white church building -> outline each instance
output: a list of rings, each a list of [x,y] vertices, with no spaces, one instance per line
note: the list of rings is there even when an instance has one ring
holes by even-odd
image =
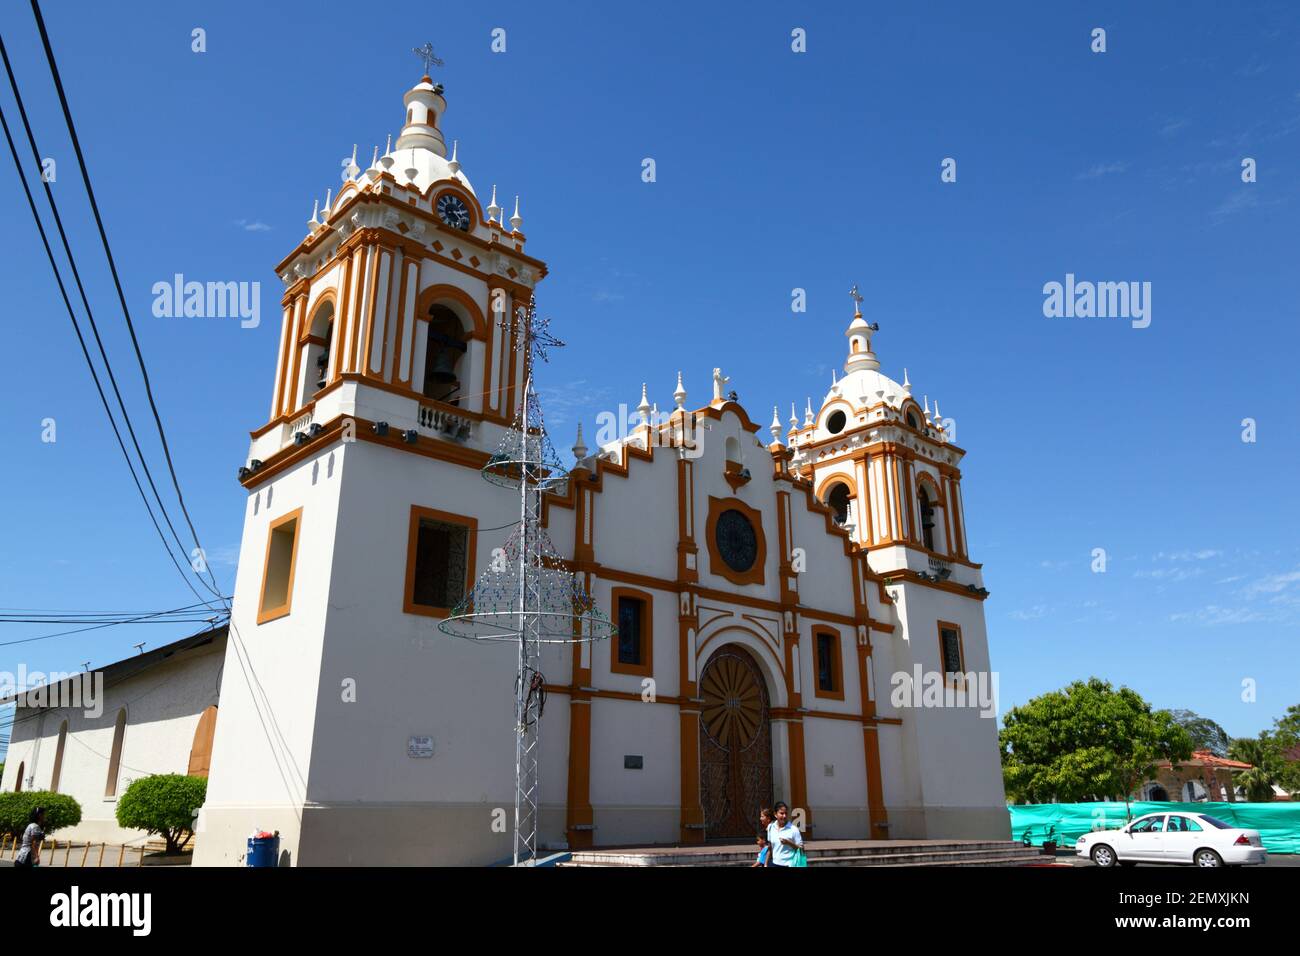
[[[248,499],[196,864],[238,865],[252,830],[279,830],[283,861],[296,865],[485,864],[510,856],[514,782],[514,649],[451,638],[437,628],[507,540],[519,499],[479,475],[517,411],[529,359],[502,318],[529,304],[548,267],[528,251],[517,202],[508,221],[493,192],[485,207],[443,136],[443,89],[426,77],[404,95],[405,123],[396,142],[315,211],[306,235],[277,268],[286,286],[268,420],[255,428],[241,477]],[[804,822],[806,838],[1008,838],[994,714],[894,695],[895,675],[927,675],[947,691],[970,690],[990,672],[981,570],[969,557],[958,448],[909,386],[883,375],[860,307],[848,326],[844,374],[802,421],[760,427],[716,373],[710,400],[690,403],[679,379],[672,411],[653,417],[591,453],[578,440],[571,479],[544,503],[543,525],[567,566],[619,630],[614,640],[549,651],[544,660],[547,702],[541,724],[541,844],[552,848],[753,840],[759,808],[784,799]]]

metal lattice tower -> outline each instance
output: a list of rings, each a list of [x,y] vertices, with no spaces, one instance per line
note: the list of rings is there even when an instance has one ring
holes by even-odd
[[[547,349],[562,346],[532,309],[518,310],[513,320],[501,320],[507,331],[518,330],[519,348],[525,350],[526,379],[520,409],[496,452],[481,471],[485,480],[518,491],[519,521],[503,549],[497,550],[473,589],[438,627],[443,633],[472,640],[516,643],[518,651],[514,700],[516,728],[514,864],[530,865],[536,861],[539,824],[539,726],[545,701],[545,679],[540,670],[542,645],[573,644],[610,638],[616,633],[611,621],[595,607],[577,575],[568,569],[541,526],[542,495],[561,487],[570,479],[548,437],[532,378],[532,359],[546,360]]]

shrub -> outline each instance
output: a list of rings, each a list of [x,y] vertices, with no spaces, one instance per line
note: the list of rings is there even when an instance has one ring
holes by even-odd
[[[49,834],[59,829],[76,825],[81,822],[82,812],[79,803],[69,795],[46,791],[23,791],[15,793],[10,792],[0,793],[0,832],[19,836],[27,826],[32,809],[38,806],[45,808],[46,814],[45,832]]]
[[[196,813],[206,799],[207,777],[174,774],[161,774],[134,780],[117,801],[116,818],[119,825],[125,828],[145,830],[149,834],[161,835],[166,842],[166,853],[178,853],[193,833],[193,823]]]

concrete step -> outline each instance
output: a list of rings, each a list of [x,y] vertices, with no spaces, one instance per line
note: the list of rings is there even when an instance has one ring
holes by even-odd
[[[1047,860],[1038,849],[1009,841],[890,841],[827,841],[823,844],[811,843],[807,849],[809,866],[992,866],[1023,865]],[[680,848],[629,848],[577,851],[561,866],[631,867],[662,866],[748,867],[752,865],[757,851],[752,847],[720,846],[715,849],[704,847]]]

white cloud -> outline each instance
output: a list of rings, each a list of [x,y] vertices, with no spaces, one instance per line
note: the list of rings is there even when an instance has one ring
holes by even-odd
[[[251,221],[244,219],[235,221],[235,224],[247,232],[264,232],[273,230],[271,226],[261,221]]]
[[[1112,174],[1120,174],[1126,172],[1128,165],[1126,162],[1118,161],[1119,162],[1106,163],[1094,165],[1087,171],[1077,175],[1076,179],[1083,180],[1100,178]]]

